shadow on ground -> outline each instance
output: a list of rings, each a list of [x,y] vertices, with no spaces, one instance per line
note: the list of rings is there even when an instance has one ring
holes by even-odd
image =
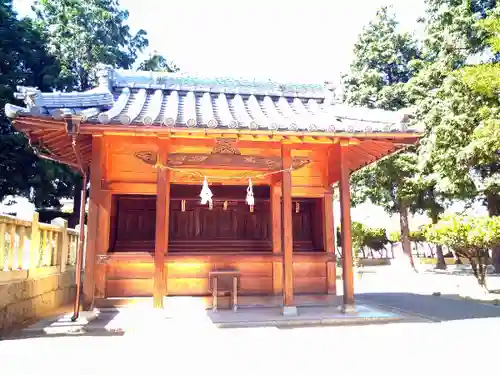
[[[107,309],[106,314],[100,314],[96,319],[89,323],[81,314],[79,319],[75,322],[72,322],[69,317],[72,314],[67,314],[68,318],[60,319],[61,315],[56,315],[52,318],[39,320],[39,322],[34,324],[28,323],[22,326],[17,327],[7,332],[0,332],[0,341],[18,340],[22,339],[39,338],[74,337],[89,336],[122,336],[126,333],[122,330],[104,329],[107,326],[119,315],[119,309]]]
[[[448,295],[444,294],[440,296],[426,295],[412,293],[398,292],[364,293],[357,294],[357,298],[368,303],[374,303],[384,308],[390,308],[405,313],[419,316],[436,321],[446,321],[500,317],[500,307],[481,303],[473,301],[456,299],[457,295]]]

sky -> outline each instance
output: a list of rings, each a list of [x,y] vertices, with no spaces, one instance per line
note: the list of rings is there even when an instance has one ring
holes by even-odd
[[[383,5],[392,5],[403,30],[413,30],[416,26],[416,18],[424,12],[423,0],[350,0],[346,1],[330,0],[255,0],[251,1],[221,0],[120,0],[121,5],[130,11],[129,25],[135,30],[142,28],[147,31],[151,50],[156,50],[177,64],[183,72],[207,75],[239,76],[265,78],[287,81],[311,82],[338,81],[341,72],[345,72],[352,57],[352,47],[364,25],[374,17],[377,8]],[[31,0],[13,0],[19,14],[26,14],[30,7]]]

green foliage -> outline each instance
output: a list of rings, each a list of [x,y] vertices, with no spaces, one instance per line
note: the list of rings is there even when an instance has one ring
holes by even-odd
[[[49,90],[57,84],[57,78],[59,74],[59,66],[55,58],[50,55],[45,47],[45,41],[39,31],[33,27],[32,21],[28,19],[19,20],[13,10],[11,1],[4,1],[0,6],[0,108],[4,108],[6,103],[16,103],[13,95],[17,85],[35,86],[43,90]],[[68,169],[37,158],[32,151],[24,137],[13,129],[9,121],[1,110],[0,115],[0,201],[9,195],[20,195],[29,198],[37,207],[48,206],[59,206],[58,197],[71,195],[72,191],[71,175],[67,174]]]
[[[425,234],[423,231],[424,230],[418,230],[414,231],[410,231],[409,236],[410,241],[414,243],[422,243],[426,241]]]
[[[352,222],[351,227],[352,240],[352,244],[353,250],[355,254],[359,254],[364,244],[364,240],[366,231],[366,227],[364,224],[357,222]]]
[[[438,223],[427,226],[425,232],[425,238],[431,243],[446,246],[452,249],[459,255],[467,258],[471,263],[475,275],[480,285],[485,286],[486,265],[488,258],[488,251],[494,247],[500,244],[500,217],[473,217],[453,214],[453,215],[444,216]]]
[[[397,243],[401,241],[401,235],[400,231],[393,231],[389,233],[389,241],[393,243]]]
[[[353,221],[351,224],[352,244],[353,250],[356,255],[365,247],[369,248],[373,250],[378,251],[382,250],[389,242],[387,238],[386,230],[383,228],[370,228],[363,224],[358,222]],[[339,226],[337,229],[337,243],[341,248],[341,231]]]
[[[377,10],[376,18],[366,26],[354,46],[354,59],[350,67],[350,73],[342,78],[345,89],[345,99],[346,103],[376,108],[395,110],[405,107],[407,103],[406,97],[402,84],[408,81],[414,73],[414,66],[411,62],[417,58],[419,53],[415,40],[407,33],[397,33],[398,22],[387,6]]]
[[[139,30],[136,34],[132,34],[129,27],[126,23],[129,15],[127,11],[121,8],[118,0],[36,0],[33,7],[37,17],[37,24],[47,38],[47,47],[52,54],[57,57],[61,67],[61,77],[63,88],[71,90],[85,90],[90,88],[95,81],[94,68],[100,63],[122,68],[130,68],[136,60],[138,55],[148,44],[145,30]]]
[[[471,88],[475,75],[479,74],[478,69],[489,71],[489,67],[485,66],[481,68],[469,67],[456,71],[465,65],[466,58],[486,48],[485,42],[490,38],[490,32],[479,26],[490,21],[477,21],[478,15],[483,16],[494,3],[487,1],[478,1],[428,0],[426,16],[424,20],[426,33],[423,52],[423,68],[409,83],[409,89],[416,104],[416,121],[425,127],[426,135],[420,144],[419,157],[419,167],[425,175],[425,180],[434,187],[435,192],[448,198],[474,200],[480,194],[487,195],[494,191],[485,186],[496,173],[496,160],[491,161],[487,164],[479,165],[476,152],[477,148],[473,145],[475,129],[486,119],[490,118],[489,110],[498,107],[497,99],[490,95],[492,91],[482,83],[478,84],[476,92]],[[494,87],[497,78],[490,80]],[[497,204],[490,200],[494,207]]]
[[[385,228],[373,228],[365,227],[364,237],[363,242],[363,246],[379,252],[384,249],[389,242],[386,232]]]
[[[167,61],[165,57],[157,53],[151,55],[139,65],[139,70],[147,71],[168,72],[178,72],[180,69],[172,62]]]

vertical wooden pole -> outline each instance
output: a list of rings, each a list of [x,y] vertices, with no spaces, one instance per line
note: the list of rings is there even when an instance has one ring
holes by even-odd
[[[293,275],[293,234],[292,211],[292,187],[291,168],[292,162],[290,145],[282,144],[281,148],[282,164],[283,169],[282,178],[282,200],[283,204],[282,217],[283,232],[282,233],[283,250],[283,315],[297,315],[297,310],[294,304]]]
[[[273,254],[281,254],[282,250],[282,231],[281,218],[282,214],[281,205],[281,194],[280,187],[277,180],[272,182],[270,192],[271,214],[271,224],[273,247]],[[273,261],[273,293],[277,295],[281,294],[283,290],[283,267],[281,261]]]
[[[325,252],[331,256],[326,265],[327,273],[326,289],[328,294],[336,294],[336,265],[335,242],[334,212],[333,209],[333,189],[331,181],[335,169],[334,167],[334,163],[339,161],[334,158],[336,148],[328,150],[324,160],[325,164],[323,170],[323,183],[325,191],[325,194],[322,200],[323,226],[323,244]]]
[[[168,250],[169,220],[170,186],[170,174],[168,168],[157,168],[157,188],[156,211],[156,234],[155,238],[154,273],[154,282],[153,299],[155,308],[163,308],[163,302],[166,290],[165,254]],[[158,143],[158,163],[161,165],[167,165],[168,161],[168,151],[169,147],[168,140],[160,139]]]
[[[83,310],[89,310],[93,308],[95,293],[95,279],[96,257],[97,235],[99,228],[99,217],[102,183],[105,165],[105,155],[104,138],[99,135],[94,135],[92,141],[92,158],[90,170],[90,185],[89,208],[87,220],[87,233],[85,257],[85,276],[83,288]],[[83,204],[80,210],[85,210],[85,204]]]
[[[100,203],[99,207],[98,220],[98,228],[96,234],[95,255],[94,260],[100,256],[105,256],[109,250],[110,228],[110,223],[111,203],[112,197],[110,192],[100,190],[99,199]],[[106,262],[96,262],[94,278],[95,288],[95,298],[105,298],[106,294],[106,286],[107,266]]]
[[[323,235],[324,249],[332,258],[327,261],[327,293],[332,294],[336,294],[336,261],[335,257],[334,230],[333,203],[333,196],[332,187],[326,183],[325,190],[325,194],[322,200],[323,206]]]
[[[347,145],[339,148],[340,174],[340,195],[341,217],[342,251],[342,261],[343,297],[343,310],[346,312],[353,309],[354,305],[354,288],[353,265],[352,242],[350,207],[350,182],[349,184],[350,175],[346,159]]]

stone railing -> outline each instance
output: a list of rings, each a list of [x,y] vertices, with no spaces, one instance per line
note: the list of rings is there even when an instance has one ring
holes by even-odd
[[[60,218],[54,219],[50,224],[40,223],[38,213],[34,212],[31,222],[10,216],[0,215],[0,333],[4,330],[48,312],[72,301],[74,294],[74,286],[75,264],[78,245],[79,233],[78,229],[69,229],[66,220]]]
[[[13,217],[0,215],[0,282],[24,279],[36,273],[47,274],[47,271],[57,271],[64,272],[66,268],[74,266],[75,262],[78,243],[78,230],[67,228],[67,221],[59,218],[53,220],[51,224],[39,223],[38,218],[38,213],[34,212],[32,221],[26,221]]]

